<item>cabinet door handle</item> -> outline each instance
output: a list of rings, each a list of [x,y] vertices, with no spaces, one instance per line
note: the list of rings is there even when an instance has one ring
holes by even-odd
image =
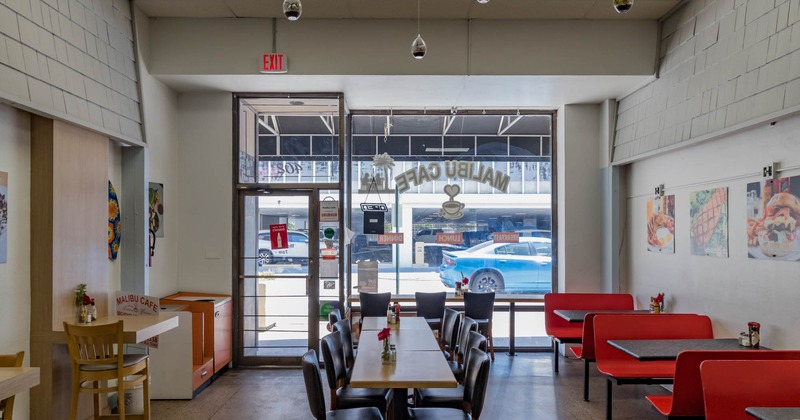
[[[220,311],[215,311],[214,316],[215,318],[220,316]]]
[[[205,377],[208,373],[208,371],[204,370],[203,372],[202,370],[201,377]]]

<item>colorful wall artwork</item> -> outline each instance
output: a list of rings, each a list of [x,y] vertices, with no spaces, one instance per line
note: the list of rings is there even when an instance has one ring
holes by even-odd
[[[7,263],[8,231],[8,172],[0,172],[0,263]]]
[[[675,195],[669,195],[667,196],[653,197],[647,201],[647,231],[648,251],[664,253],[675,253]]]
[[[119,250],[121,238],[121,222],[119,204],[115,190],[111,182],[109,180],[108,187],[108,237],[108,258],[112,261],[116,260]]]
[[[163,184],[157,183],[149,183],[149,229],[155,232],[155,237],[160,238],[164,238],[164,210],[163,201],[164,197],[163,188]]]
[[[690,196],[690,232],[691,254],[703,256],[728,257],[728,198],[727,187],[692,192]]]
[[[797,220],[800,216],[800,175],[772,180],[767,180],[747,184],[747,246],[749,258],[794,261],[800,260],[800,244],[797,240]]]

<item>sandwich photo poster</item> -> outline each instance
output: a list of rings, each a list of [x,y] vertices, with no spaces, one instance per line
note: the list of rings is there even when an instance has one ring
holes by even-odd
[[[675,209],[675,195],[668,195],[651,198],[647,200],[647,238],[648,244],[647,248],[649,252],[670,253],[675,253],[675,223],[674,219]]]
[[[728,257],[728,194],[727,187],[691,192],[690,197],[690,245],[692,255],[722,257]]]
[[[765,180],[747,184],[747,246],[749,258],[794,261],[800,261],[800,245],[797,240],[797,220],[800,216],[800,175],[772,180]]]

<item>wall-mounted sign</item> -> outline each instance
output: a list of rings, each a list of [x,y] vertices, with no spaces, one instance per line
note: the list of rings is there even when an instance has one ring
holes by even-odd
[[[510,176],[489,166],[480,163],[469,161],[455,161],[447,160],[443,162],[432,162],[427,165],[422,165],[408,170],[398,175],[394,178],[398,192],[402,193],[410,189],[411,186],[418,186],[425,182],[439,180],[443,176],[450,179],[456,178],[475,181],[488,185],[502,192],[507,193],[510,180]]]
[[[387,233],[385,234],[378,235],[378,244],[400,244],[404,243],[404,233]]]
[[[519,232],[496,232],[492,234],[493,236],[493,241],[496,243],[519,243]]]
[[[287,58],[284,54],[272,53],[263,54],[261,61],[260,70],[261,73],[285,73],[288,71]]]
[[[339,218],[339,212],[338,201],[325,200],[320,202],[320,222],[337,222]]]
[[[462,233],[437,233],[436,240],[436,244],[463,244],[463,238]]]
[[[271,246],[272,250],[283,249],[288,248],[288,243],[287,224],[271,224],[270,227],[270,236]]]

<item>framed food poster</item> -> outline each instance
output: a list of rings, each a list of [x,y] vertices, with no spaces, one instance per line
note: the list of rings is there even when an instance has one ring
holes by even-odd
[[[647,233],[648,251],[664,253],[675,253],[675,223],[674,219],[675,203],[675,195],[665,196],[653,197],[647,201]]]
[[[0,172],[0,263],[7,263],[8,224],[8,172]]]
[[[800,260],[800,244],[797,240],[797,221],[800,215],[800,176],[766,180],[747,184],[747,246],[749,258],[794,261]]]
[[[728,199],[727,188],[716,188],[707,190],[698,191],[690,193],[690,234],[691,254],[702,256],[728,257]]]

